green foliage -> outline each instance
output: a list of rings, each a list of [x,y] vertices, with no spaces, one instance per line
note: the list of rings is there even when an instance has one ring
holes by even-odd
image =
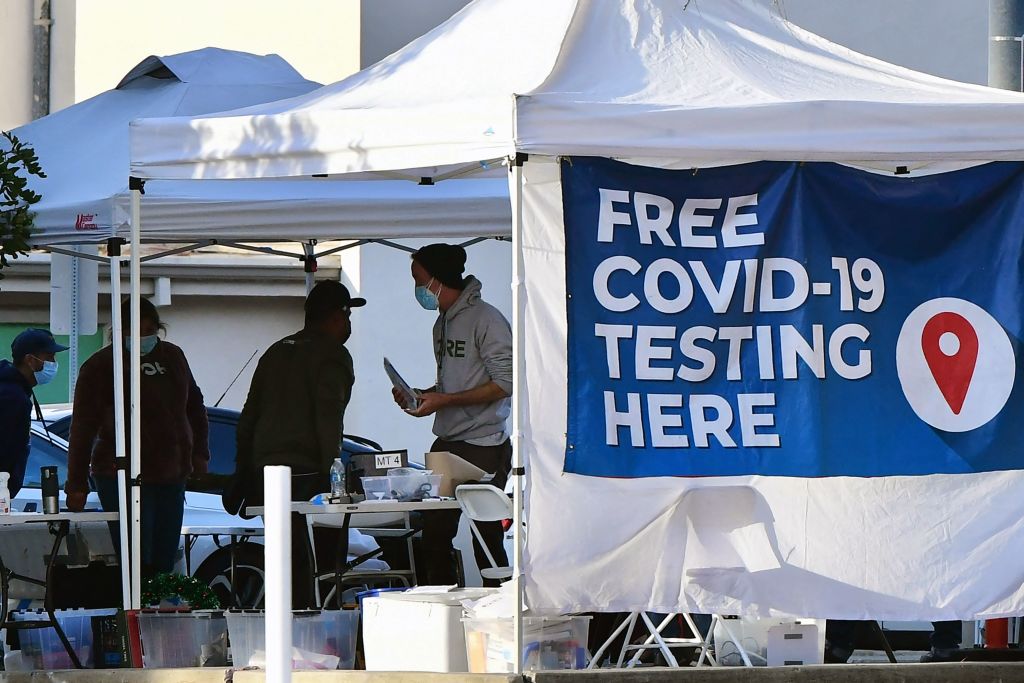
[[[159,606],[161,602],[167,601],[179,604],[184,603],[193,610],[206,609],[216,609],[220,607],[219,601],[209,586],[198,579],[177,574],[164,573],[147,579],[143,582],[141,600],[143,606]]]
[[[30,250],[28,241],[32,231],[34,214],[30,211],[30,207],[41,199],[40,195],[28,188],[29,176],[46,177],[32,148],[24,144],[15,135],[5,131],[2,136],[7,140],[7,145],[0,144],[0,279],[4,278],[3,269],[9,265],[9,258],[16,259]]]

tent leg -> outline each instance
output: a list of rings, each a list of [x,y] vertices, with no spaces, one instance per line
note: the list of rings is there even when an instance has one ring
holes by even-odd
[[[111,322],[114,377],[115,462],[117,463],[121,577],[122,591],[122,604],[125,609],[131,608],[131,594],[130,560],[127,478],[123,464],[125,460],[125,410],[123,349],[121,306],[121,239],[111,239],[108,244],[108,253],[110,261]]]
[[[131,500],[130,508],[132,533],[130,537],[132,556],[131,566],[132,574],[132,607],[138,609],[141,605],[141,484],[140,480],[141,462],[141,366],[140,346],[141,242],[141,205],[142,183],[137,179],[131,177],[129,185],[131,192],[131,240],[130,273],[131,342],[130,357],[131,408],[130,443],[130,470]]]
[[[515,662],[514,673],[521,674],[523,670],[522,658],[524,641],[523,632],[524,588],[522,577],[523,563],[524,465],[522,432],[523,410],[523,350],[524,333],[523,306],[524,268],[522,252],[522,167],[518,160],[510,160],[510,191],[512,214],[513,265],[512,271],[513,347],[513,412],[512,416],[513,482],[513,533],[514,537],[513,574],[516,602],[513,621]]]
[[[303,261],[305,277],[305,285],[307,297],[315,285],[315,273],[317,268],[317,264],[315,250],[315,244],[312,240],[302,244],[305,257]]]

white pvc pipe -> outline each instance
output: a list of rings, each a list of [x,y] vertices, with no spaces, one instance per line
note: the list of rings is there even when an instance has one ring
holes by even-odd
[[[265,680],[269,683],[288,683],[291,679],[292,662],[291,591],[291,472],[288,466],[269,466],[264,468],[264,534],[265,556],[265,636],[266,670]]]
[[[140,326],[141,268],[140,254],[141,248],[141,191],[134,188],[131,192],[131,227],[130,284],[131,328],[130,371],[131,395],[130,458],[129,479],[131,483],[131,533],[132,606],[137,609],[141,607],[141,490],[138,480],[141,469],[141,381]]]
[[[126,452],[125,444],[124,375],[121,306],[121,277],[120,254],[110,257],[111,323],[114,383],[115,462],[123,463]],[[129,530],[127,483],[127,474],[123,468],[119,466],[117,471],[118,483],[118,498],[122,595],[122,604],[125,609],[131,609],[131,588]]]
[[[512,343],[513,363],[513,404],[512,419],[513,479],[513,529],[514,541],[513,564],[513,578],[516,600],[515,610],[513,618],[515,662],[514,673],[521,675],[524,643],[523,630],[524,587],[522,580],[523,528],[523,490],[524,476],[516,474],[524,464],[522,430],[524,397],[523,375],[523,360],[524,324],[522,291],[524,286],[522,231],[522,167],[513,163],[511,167],[510,191],[512,214],[512,250],[513,254],[512,285],[513,339]]]

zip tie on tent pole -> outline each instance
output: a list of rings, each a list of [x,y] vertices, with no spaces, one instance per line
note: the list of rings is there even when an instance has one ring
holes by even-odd
[[[514,476],[525,476],[526,470],[525,472],[525,467],[516,467],[511,469],[511,474]]]

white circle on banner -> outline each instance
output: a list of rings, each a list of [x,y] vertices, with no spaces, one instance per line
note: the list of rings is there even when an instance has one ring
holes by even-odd
[[[1006,332],[995,318],[974,303],[958,298],[945,297],[926,301],[913,310],[903,324],[896,345],[896,367],[902,390],[914,412],[927,424],[945,432],[967,432],[990,422],[1005,406],[1014,385],[1016,364],[1013,346]],[[942,332],[936,337],[926,333],[926,325]],[[934,344],[934,352],[926,352],[930,344]],[[971,362],[974,351],[977,359]]]
[[[953,332],[947,332],[942,334],[939,340],[939,346],[942,352],[947,356],[955,356],[961,347],[960,339]]]

